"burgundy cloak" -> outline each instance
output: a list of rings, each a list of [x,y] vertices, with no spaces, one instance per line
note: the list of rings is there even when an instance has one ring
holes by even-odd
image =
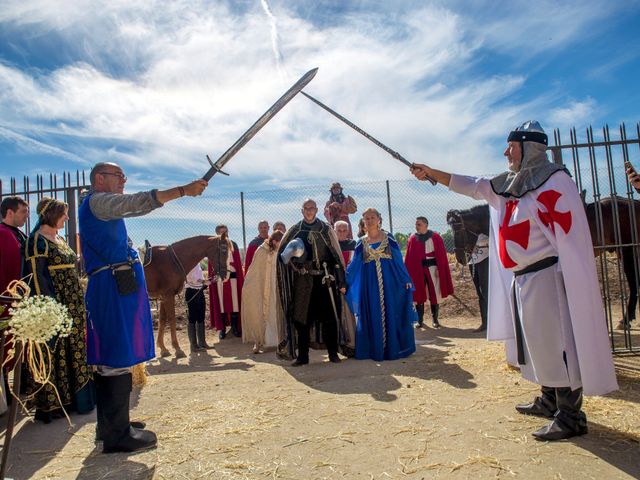
[[[220,331],[230,324],[230,314],[233,310],[232,292],[231,291],[232,285],[230,281],[223,282],[223,302],[225,314],[221,313],[219,297],[218,294],[217,283],[212,282],[209,288],[210,310],[210,319],[212,328]],[[241,296],[244,278],[243,270],[238,247],[236,243],[232,242],[234,247],[233,251],[231,265],[236,269],[238,311],[238,329],[241,330],[241,316],[240,314]],[[209,279],[213,279],[215,272],[210,262],[208,267]]]
[[[405,265],[413,282],[415,289],[413,293],[414,302],[419,304],[427,302],[427,290],[425,282],[425,277],[430,278],[429,268],[423,265],[422,260],[428,258],[425,252],[425,243],[419,240],[414,233],[409,237],[405,259]],[[450,295],[454,292],[453,284],[448,261],[447,253],[442,238],[438,233],[432,231],[432,237],[440,284],[441,296],[443,299]]]

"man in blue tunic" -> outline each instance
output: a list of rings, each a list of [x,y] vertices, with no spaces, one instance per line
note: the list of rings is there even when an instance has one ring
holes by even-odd
[[[129,421],[129,397],[132,386],[130,367],[155,357],[151,314],[142,265],[127,233],[124,218],[144,215],[170,201],[183,196],[196,196],[201,194],[208,184],[204,179],[163,191],[155,190],[130,194],[123,194],[126,177],[121,167],[114,163],[97,163],[90,172],[91,189],[83,200],[79,210],[80,237],[85,266],[89,279],[86,295],[87,321],[87,363],[95,366],[95,381],[97,397],[97,417],[96,438],[103,441],[103,452],[132,452],[156,447],[157,439],[155,433],[143,429],[145,424]]]

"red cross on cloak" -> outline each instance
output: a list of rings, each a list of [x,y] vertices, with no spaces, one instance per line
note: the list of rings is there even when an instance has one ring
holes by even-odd
[[[548,190],[539,194],[536,200],[546,208],[546,213],[538,209],[538,215],[543,224],[551,229],[551,230],[555,235],[555,222],[559,225],[566,235],[570,231],[572,223],[571,211],[560,212],[555,209],[558,201],[562,194],[554,190]]]
[[[507,252],[506,243],[507,240],[513,241],[525,249],[528,249],[528,244],[530,228],[529,219],[513,225],[508,225],[515,209],[519,202],[518,200],[511,200],[506,202],[506,209],[502,223],[499,228],[499,255],[502,263],[505,268],[512,268],[518,265],[512,259]]]

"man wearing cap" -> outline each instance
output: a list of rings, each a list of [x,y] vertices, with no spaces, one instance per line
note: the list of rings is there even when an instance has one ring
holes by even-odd
[[[489,203],[491,214],[489,312],[488,339],[516,342],[518,362],[524,378],[540,385],[543,393],[531,403],[515,406],[519,413],[551,418],[550,424],[532,433],[536,439],[548,441],[564,439],[587,433],[586,415],[581,410],[583,395],[602,395],[618,389],[609,343],[587,219],[577,188],[563,165],[550,163],[546,154],[547,136],[537,121],[527,121],[509,134],[507,147],[504,153],[510,170],[490,179],[450,174],[418,163],[410,170],[420,181],[429,177],[447,186],[451,190]]]
[[[345,196],[340,183],[336,182],[331,185],[330,192],[330,199],[325,203],[324,215],[330,226],[334,227],[337,221],[343,221],[348,224],[349,230],[348,239],[352,239],[353,237],[351,224],[349,219],[349,215],[355,213],[357,210],[357,206],[355,200],[350,196]]]

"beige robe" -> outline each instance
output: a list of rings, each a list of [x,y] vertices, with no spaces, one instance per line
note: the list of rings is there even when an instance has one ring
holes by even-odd
[[[268,347],[275,346],[278,342],[278,334],[277,329],[282,315],[278,296],[276,272],[276,264],[277,250],[270,250],[267,240],[256,251],[253,259],[244,279],[241,308],[242,314],[242,338],[244,343],[254,343]]]

